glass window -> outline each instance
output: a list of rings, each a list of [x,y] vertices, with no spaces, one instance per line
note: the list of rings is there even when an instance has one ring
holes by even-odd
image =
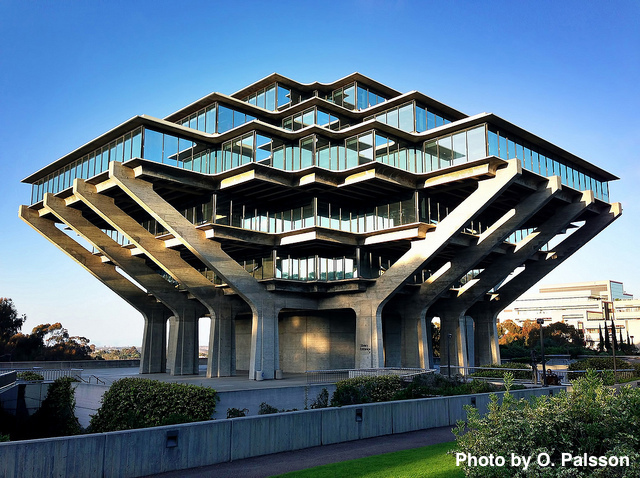
[[[368,103],[367,90],[359,86],[357,88],[357,106],[358,110],[366,109],[368,107]]]
[[[295,131],[299,130],[303,127],[302,118],[302,113],[298,114],[293,117],[293,131]]]
[[[150,160],[158,162],[162,162],[163,142],[163,135],[160,133],[149,129],[145,129],[144,142],[144,158]]]
[[[461,132],[463,133],[458,133],[452,136],[452,164],[455,165],[462,164],[467,162],[466,149],[466,132]]]
[[[420,133],[426,131],[427,127],[427,120],[426,111],[423,107],[416,106],[415,110],[416,114],[416,132]]]
[[[300,140],[300,152],[301,168],[305,168],[313,166],[313,145],[315,136],[311,136],[307,137]]]
[[[400,127],[399,126],[398,119],[398,108],[394,108],[394,109],[388,111],[387,114],[387,124],[396,128]]]
[[[341,88],[339,89],[334,91],[333,94],[333,102],[338,105],[343,106],[343,89]],[[349,108],[352,109],[354,108]]]
[[[413,103],[410,103],[399,108],[398,114],[399,118],[399,128],[403,130],[403,131],[412,132],[414,131]]]
[[[507,150],[508,148],[507,155],[507,159],[514,159],[516,156],[516,151],[515,144],[512,140],[507,140]]]
[[[290,117],[284,118],[283,121],[282,125],[284,129],[291,130],[293,130],[293,118],[291,115]]]
[[[451,140],[451,135],[437,140],[438,146],[438,154],[440,162],[440,166],[443,168],[453,165],[453,156]]]
[[[468,151],[467,152],[469,161],[486,157],[485,127],[483,126],[466,131]]]
[[[163,160],[164,163],[174,166],[178,166],[178,138],[171,135],[164,135],[164,140],[165,144]]]
[[[262,90],[257,94],[256,104],[258,107],[265,108],[265,92],[266,91]]]
[[[131,133],[127,133],[124,137],[124,148],[123,155],[124,161],[131,159]]]
[[[508,153],[507,140],[504,136],[500,135],[499,138],[499,157],[502,159],[507,160],[508,158]]]
[[[275,106],[275,100],[276,92],[275,85],[268,87],[266,91],[265,105],[266,109],[272,111],[276,109]]]
[[[439,168],[439,164],[437,150],[437,142],[435,140],[425,143],[425,158],[426,170],[429,171],[437,170]]]
[[[192,141],[181,138],[178,138],[178,167],[180,167],[191,170],[192,167],[191,164],[193,153],[193,148],[194,144]],[[170,135],[165,135],[166,138]]]
[[[132,158],[142,157],[142,128],[137,128],[134,132],[132,140]]]
[[[271,156],[271,139],[256,133],[256,162],[258,162],[269,165],[269,159]]]
[[[488,134],[488,143],[489,155],[492,156],[499,156],[499,142],[497,133],[489,129]]]
[[[216,106],[211,106],[207,108],[205,115],[205,120],[206,124],[205,128],[205,132],[212,134],[216,132],[215,128],[216,122]]]
[[[240,164],[247,164],[253,161],[254,141],[254,136],[252,132],[242,137],[242,151],[241,155]]]
[[[223,133],[229,130],[233,127],[233,110],[219,104],[218,109],[218,133]]]
[[[291,94],[290,90],[287,89],[279,85],[278,84],[277,91],[277,104],[278,108],[282,107],[290,103],[291,101]]]
[[[246,119],[246,115],[243,113],[237,111],[233,111],[233,126],[234,128],[241,125],[245,123]]]
[[[436,116],[436,127],[438,127],[444,125],[444,120],[441,116],[437,115]]]
[[[376,94],[371,91],[369,91],[368,94],[368,104],[369,106],[373,106],[377,104],[378,102],[378,98]]]
[[[123,160],[124,145],[123,138],[119,138],[116,142],[115,158],[113,160],[120,162],[124,161]]]
[[[331,169],[330,158],[330,145],[328,140],[324,138],[316,136],[316,165],[322,168]]]
[[[317,110],[317,124],[321,126],[329,126],[330,122],[330,115],[327,113],[323,111],[319,110]]]
[[[346,108],[351,109],[355,109],[355,85],[351,83],[351,85],[344,87],[344,96],[342,101],[342,105]]]
[[[436,121],[435,119],[435,115],[433,112],[427,111],[427,129],[431,129],[436,127],[435,125]]]
[[[359,137],[359,143],[358,164],[362,164],[373,161],[373,133],[368,133]]]
[[[315,109],[310,109],[306,111],[305,111],[302,117],[302,121],[303,127],[309,126],[314,124],[315,123],[314,118]]]
[[[358,165],[358,154],[357,149],[358,142],[356,137],[346,139],[346,168],[350,168],[354,167]]]
[[[284,169],[284,149],[283,145],[278,147],[274,147],[273,152],[273,167],[279,169]]]

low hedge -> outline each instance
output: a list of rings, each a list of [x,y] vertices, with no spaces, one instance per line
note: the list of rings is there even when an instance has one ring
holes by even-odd
[[[507,362],[503,364],[499,364],[483,365],[483,367],[498,369],[517,369],[523,371],[511,371],[515,379],[531,379],[532,375],[532,370],[531,366],[515,362]],[[469,375],[472,377],[500,378],[504,378],[504,374],[508,371],[492,370],[479,370]]]
[[[338,406],[365,403],[381,402],[394,400],[396,395],[401,389],[401,384],[400,377],[393,375],[388,375],[384,376],[363,376],[351,378],[336,382],[336,388],[331,400],[331,406]]]
[[[215,412],[216,403],[219,399],[216,391],[210,388],[192,385],[173,383],[167,383],[154,380],[138,378],[126,378],[115,381],[103,397],[101,406],[96,414],[91,417],[89,432],[102,432],[140,428],[209,420]]]
[[[25,381],[42,381],[44,380],[44,376],[36,372],[30,371],[25,371],[17,374],[17,379]]]
[[[614,367],[613,357],[589,357],[591,358],[582,359],[569,364],[568,369],[569,370],[568,377],[570,381],[585,376],[585,370],[594,370],[613,371]],[[621,359],[616,359],[616,369],[632,369],[635,371],[631,374],[635,377],[640,377],[640,365],[631,363]],[[612,373],[608,374],[604,372],[600,374],[607,384],[613,383],[613,378]],[[574,372],[576,371],[583,371],[581,372]]]

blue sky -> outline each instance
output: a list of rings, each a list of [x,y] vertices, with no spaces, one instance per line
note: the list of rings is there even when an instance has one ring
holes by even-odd
[[[636,1],[597,2],[581,1],[494,2],[460,1],[299,1],[295,2],[41,1],[0,0],[0,296],[12,298],[19,311],[28,315],[25,332],[41,323],[61,321],[73,335],[84,335],[97,345],[140,345],[142,340],[141,316],[17,217],[18,206],[30,201],[30,188],[19,180],[138,113],[162,117],[211,92],[231,93],[275,71],[303,82],[330,82],[356,70],[401,91],[418,90],[468,114],[494,113],[623,178],[611,184],[611,200],[623,202],[624,216],[542,281],[548,283],[610,279],[624,282],[626,290],[640,298],[639,224],[640,144],[640,3]]]

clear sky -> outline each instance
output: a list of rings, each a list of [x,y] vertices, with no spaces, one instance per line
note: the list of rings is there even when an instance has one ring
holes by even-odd
[[[302,82],[331,82],[356,70],[403,92],[418,90],[470,115],[485,112],[494,113],[623,178],[611,184],[611,198],[624,204],[621,218],[542,281],[548,283],[611,279],[624,282],[626,291],[640,297],[640,211],[640,2],[635,0],[608,2],[586,1],[486,2],[474,1],[295,1],[289,2],[205,1],[58,1],[0,0],[0,297],[11,297],[20,312],[28,315],[24,332],[41,323],[61,321],[72,335],[84,335],[97,345],[141,345],[143,321],[138,313],[17,217],[18,206],[30,202],[30,188],[19,180],[138,113],[162,117],[213,91],[229,94],[275,71]]]

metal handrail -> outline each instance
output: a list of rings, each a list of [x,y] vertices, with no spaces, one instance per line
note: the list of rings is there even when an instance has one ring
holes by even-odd
[[[388,368],[350,369],[316,370],[306,371],[307,383],[311,384],[316,383],[334,383],[341,380],[362,376],[375,376],[396,375],[406,379],[418,375],[428,373],[434,373],[436,369],[408,368],[396,368],[390,367]]]

